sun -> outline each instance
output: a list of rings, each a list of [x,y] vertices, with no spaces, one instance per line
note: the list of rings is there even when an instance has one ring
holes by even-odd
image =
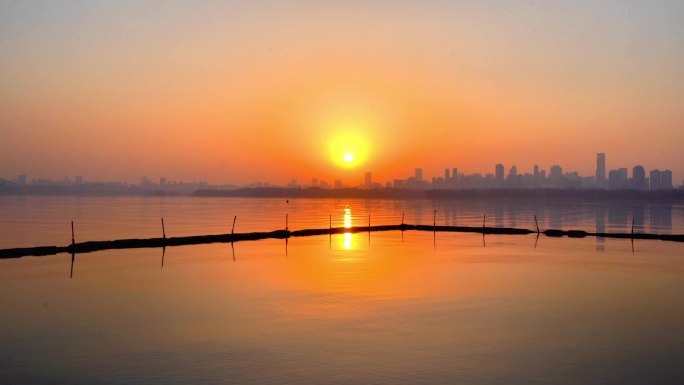
[[[332,162],[338,166],[344,168],[354,168],[363,164],[366,160],[369,150],[368,141],[362,133],[357,130],[340,130],[329,138],[329,152]]]

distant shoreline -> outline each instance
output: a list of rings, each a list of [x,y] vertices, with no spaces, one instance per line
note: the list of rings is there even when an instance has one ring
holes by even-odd
[[[684,202],[684,189],[652,190],[558,189],[418,189],[403,189],[389,188],[367,189],[354,188],[326,189],[312,187],[308,188],[263,187],[232,189],[202,189],[183,193],[141,188],[136,186],[116,187],[99,185],[43,186],[23,185],[25,186],[0,186],[0,196],[143,196],[208,197],[278,198],[289,199],[295,198],[372,199],[407,200],[423,199],[432,200],[480,199],[519,199],[523,200],[552,199],[594,201],[618,200],[653,201]]]
[[[671,201],[684,202],[684,190],[680,189],[664,190],[610,190],[588,189],[456,189],[452,190],[442,189],[432,189],[422,190],[389,188],[373,189],[344,188],[336,189],[307,188],[303,189],[293,188],[245,188],[233,190],[205,189],[195,191],[192,195],[199,197],[242,197],[265,198],[340,198],[405,200],[416,199],[439,200],[474,199],[574,199],[591,201],[614,200]]]

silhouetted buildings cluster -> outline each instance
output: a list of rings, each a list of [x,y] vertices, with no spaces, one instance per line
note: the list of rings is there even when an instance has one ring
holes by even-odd
[[[479,173],[467,174],[458,172],[458,168],[445,168],[443,176],[432,177],[430,181],[423,179],[423,168],[416,168],[414,175],[404,179],[394,179],[392,183],[387,182],[386,187],[410,189],[488,189],[505,188],[509,189],[524,188],[550,188],[623,189],[652,190],[673,189],[672,172],[668,170],[652,170],[647,178],[644,166],[639,165],[633,166],[631,178],[627,168],[606,169],[606,153],[598,153],[596,159],[596,171],[594,176],[581,176],[577,171],[567,172],[559,165],[551,165],[548,174],[536,164],[533,168],[533,173],[520,173],[515,165],[511,166],[507,173],[504,164],[495,164],[494,173],[483,174]],[[381,187],[381,185],[370,183],[370,172],[366,172],[366,182],[361,186],[365,188]]]
[[[672,171],[655,169],[646,174],[646,169],[638,164],[631,169],[631,178],[627,167],[606,170],[606,153],[598,153],[596,157],[596,170],[594,176],[581,176],[577,171],[567,172],[559,165],[552,165],[547,172],[534,164],[532,173],[520,173],[516,165],[512,165],[507,172],[504,163],[495,164],[493,173],[481,173],[465,174],[455,167],[445,169],[442,175],[426,179],[422,168],[415,168],[413,175],[403,179],[396,179],[382,183],[375,182],[370,171],[365,172],[362,181],[357,185],[345,185],[341,179],[334,180],[332,185],[315,177],[311,179],[311,185],[302,185],[294,178],[284,187],[291,188],[313,187],[323,189],[359,188],[368,190],[386,188],[417,190],[494,189],[522,189],[545,188],[568,189],[598,189],[665,190],[673,188]],[[98,191],[109,189],[116,193],[124,193],[185,194],[204,189],[234,189],[239,187],[234,185],[211,185],[204,181],[196,182],[168,181],[166,177],[160,177],[158,184],[146,176],[141,177],[138,185],[115,181],[107,182],[97,182],[87,181],[81,176],[76,176],[73,181],[66,177],[62,180],[33,179],[30,182],[26,174],[20,174],[12,181],[0,178],[0,186],[24,186],[29,189],[38,186],[52,188],[73,187],[79,191],[88,191],[97,186]],[[248,188],[279,187],[270,183],[258,182],[240,187]],[[684,182],[679,188],[684,190]]]

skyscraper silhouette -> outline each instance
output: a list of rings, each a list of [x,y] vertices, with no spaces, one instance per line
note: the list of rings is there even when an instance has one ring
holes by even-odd
[[[500,163],[495,165],[495,169],[496,181],[497,187],[503,187],[504,181],[504,165]]]
[[[644,189],[648,188],[648,186],[646,182],[645,170],[643,166],[639,165],[638,165],[633,168],[633,185],[632,187],[636,189]]]
[[[596,164],[596,188],[606,188],[606,166],[605,153],[597,153]]]

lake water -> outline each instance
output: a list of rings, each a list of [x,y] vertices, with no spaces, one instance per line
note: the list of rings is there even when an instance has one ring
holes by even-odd
[[[479,200],[447,201],[411,200],[295,199],[287,201],[282,199],[164,197],[140,197],[0,196],[0,248],[58,245],[67,245],[71,239],[70,221],[75,221],[76,241],[161,237],[161,217],[164,217],[167,236],[180,236],[230,233],[234,216],[237,216],[235,232],[268,231],[284,228],[287,213],[289,229],[328,228],[331,217],[333,226],[343,226],[345,206],[351,207],[352,225],[366,226],[370,213],[372,225],[401,223],[402,215],[408,224],[432,224],[435,209],[437,224],[472,226],[481,226],[484,218],[487,226],[535,229],[535,215],[542,230],[549,228],[609,232],[630,232],[633,218],[636,232],[669,233],[684,233],[684,205],[622,201],[604,204],[575,201]]]
[[[287,384],[683,384],[684,375],[684,245],[672,242],[589,238],[576,239],[526,235],[494,235],[391,231],[271,240],[152,249],[112,250],[72,256],[65,254],[0,261],[0,384],[66,383],[73,384]],[[370,212],[372,224],[399,223],[403,211],[407,223],[432,223],[434,209],[439,223],[481,225],[483,211],[491,225],[533,228],[536,214],[542,227],[619,230],[630,228],[633,216],[639,231],[682,232],[682,207],[623,203],[606,207],[577,203],[542,204],[467,202],[294,200],[173,198],[1,197],[3,247],[66,244],[70,238],[69,220],[76,219],[76,241],[160,236],[159,217],[164,216],[169,236],[229,232],[234,214],[238,216],[236,232],[282,228],[288,212],[290,228],[327,227],[330,214],[336,227],[344,224],[344,207],[350,208],[353,225],[366,225]]]

